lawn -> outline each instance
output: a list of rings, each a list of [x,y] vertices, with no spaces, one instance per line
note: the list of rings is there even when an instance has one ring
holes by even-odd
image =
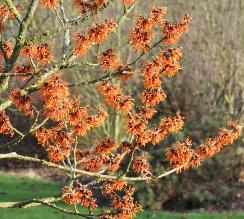
[[[39,180],[38,179],[22,178],[17,177],[8,175],[0,172],[0,202],[9,201],[17,201],[26,200],[34,198],[41,198],[48,197],[54,195],[59,194],[61,188],[59,184],[57,183]],[[0,219],[41,219],[45,218],[50,219],[74,219],[79,217],[74,216],[70,216],[56,211],[47,207],[34,207],[36,208],[20,209],[0,209]],[[203,212],[181,213],[155,212],[149,211],[145,211],[138,215],[137,219],[204,219],[225,219],[229,218],[234,219],[244,219],[244,212],[240,213],[211,213]]]

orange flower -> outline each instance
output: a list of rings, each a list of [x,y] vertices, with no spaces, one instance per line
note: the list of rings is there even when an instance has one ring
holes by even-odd
[[[165,75],[170,77],[177,73],[180,69],[180,65],[179,61],[182,54],[181,53],[181,49],[179,48],[174,48],[176,49],[171,49],[163,50],[159,51],[158,55],[155,56],[153,61],[146,61],[144,66],[142,70],[141,71],[141,75],[142,73],[144,80],[143,78],[144,86],[147,88],[160,88],[161,86],[161,76]]]
[[[41,4],[46,7],[51,8],[55,8],[57,6],[58,0],[40,0],[40,4]]]
[[[27,115],[33,116],[34,112],[33,107],[32,109],[31,101],[30,97],[23,93],[22,92],[20,89],[16,89],[10,93],[10,98],[18,109],[18,110],[22,111],[21,110]]]
[[[158,8],[154,8],[151,12],[149,16],[149,19],[150,21],[153,25],[158,24],[162,25],[164,22],[164,18],[163,18],[167,12],[167,8],[165,7],[160,7]]]
[[[148,19],[141,16],[137,17],[136,27],[132,29],[132,30],[129,37],[130,37],[130,41],[131,45],[134,50],[139,50],[143,49],[145,51],[148,49],[153,36],[153,26],[157,24],[163,24],[164,22],[163,16],[167,13],[167,8],[163,7],[160,8],[156,8],[152,10],[150,14]]]
[[[10,10],[8,9],[6,5],[1,5],[0,8],[0,32],[4,31],[5,29],[4,22],[9,19],[14,18],[14,13]],[[20,5],[15,5],[16,8],[19,12],[21,8]]]
[[[182,54],[180,48],[177,48],[173,49],[169,49],[165,51],[160,51],[158,56],[157,59],[157,60],[163,64],[163,69],[164,67],[163,74],[170,77],[174,75],[179,71],[180,67],[179,60]]]
[[[51,60],[51,56],[52,58],[51,53],[49,47],[47,43],[44,43],[44,44],[37,46],[37,50],[36,57],[37,59],[40,63],[42,65],[48,64]]]
[[[51,161],[55,163],[58,163],[65,160],[66,158],[70,156],[71,148],[71,146],[74,142],[74,138],[69,135],[68,133],[63,130],[62,131],[62,126],[57,126],[59,127],[47,129],[45,128],[40,128],[35,132],[35,136],[37,137],[39,143],[45,148],[48,153],[48,156]]]
[[[98,206],[96,204],[96,199],[92,198],[92,191],[89,189],[83,186],[79,183],[76,184],[78,185],[74,188],[73,188],[69,186],[65,186],[63,189],[63,193],[62,197],[65,202],[69,204],[79,204],[87,208],[92,209]]]
[[[115,70],[119,68],[121,64],[121,60],[115,55],[114,56],[114,52],[113,49],[109,49],[107,50],[100,55],[99,60],[101,65],[103,69],[108,70]]]
[[[3,49],[5,52],[8,59],[11,55],[13,51],[13,47],[14,48],[12,43],[9,41],[7,41],[3,43]],[[1,53],[2,55],[2,52]]]
[[[182,128],[184,124],[184,117],[181,116],[179,111],[178,113],[177,111],[176,116],[172,117],[173,116],[168,116],[160,121],[160,123],[159,127],[153,129],[152,132],[152,144],[156,144],[160,141],[164,139],[167,135],[173,132],[177,132],[182,129]]]
[[[95,2],[97,5],[97,7],[101,7],[104,6],[105,2],[105,0],[95,0]]]
[[[144,66],[142,70],[141,69],[141,73],[144,77],[144,86],[147,88],[156,88],[161,87],[161,83],[160,74],[162,68],[158,61],[154,61],[152,62],[146,61]]]
[[[134,135],[138,135],[143,134],[146,129],[148,124],[148,120],[152,118],[153,116],[157,111],[153,109],[147,107],[145,108],[141,108],[138,113],[131,114],[131,113],[127,116],[126,123],[126,129],[128,133]]]
[[[126,128],[128,133],[135,135],[142,133],[147,127],[145,123],[144,123],[140,117],[133,117],[129,115],[127,118],[126,123]]]
[[[107,112],[101,107],[98,108],[98,114],[96,115],[89,115],[86,107],[81,107],[79,106],[79,102],[77,101],[76,103],[71,105],[70,110],[70,112],[68,116],[69,123],[74,127],[71,128],[77,135],[84,136],[91,128],[96,127],[97,127],[103,124],[105,119],[107,116]]]
[[[126,5],[132,4],[136,1],[134,0],[122,0],[122,2]]]
[[[130,111],[134,103],[133,98],[132,100],[131,96],[126,96],[120,91],[116,85],[105,81],[106,82],[99,83],[99,90],[105,97],[105,101],[110,105],[115,108],[118,112],[126,112]]]
[[[133,76],[133,68],[129,66],[125,67],[122,65],[118,68],[118,72],[120,72],[119,75],[118,77],[117,75],[117,79],[120,80],[125,81],[131,79]]]
[[[25,47],[21,49],[21,55],[28,56],[32,58],[34,58],[36,56],[37,52],[37,46],[33,44],[29,44],[31,45],[25,46]]]
[[[143,29],[143,31],[150,31],[152,30],[153,24],[150,19],[147,19],[141,16],[140,15],[137,19],[136,26],[138,28]]]
[[[48,81],[44,82],[41,86],[41,93],[45,103],[44,105],[45,113],[47,116],[55,121],[62,121],[67,115],[71,106],[72,102],[69,98],[68,100],[69,92],[69,90],[66,82],[61,79],[60,75],[56,74],[49,78]]]
[[[80,107],[80,103],[79,100],[75,100],[77,101],[73,101],[72,105],[71,110],[69,113],[68,119],[70,124],[74,126],[75,125],[79,124],[79,123],[87,118],[89,114],[88,115],[88,111],[87,107]]]
[[[97,155],[101,156],[105,156],[111,153],[117,146],[116,142],[112,139],[111,138],[107,138],[101,142],[96,144],[94,150]]]
[[[130,34],[130,42],[133,49],[137,51],[138,50],[142,50],[140,49],[146,50],[148,49],[153,36],[153,31],[151,30],[144,30],[140,27],[133,28]]]
[[[153,132],[152,130],[154,129],[146,129],[148,130],[144,130],[146,131],[142,133],[138,133],[135,137],[137,143],[144,146],[151,141],[152,141],[153,136]]]
[[[205,143],[202,144],[195,149],[195,152],[196,156],[192,163],[193,166],[197,166],[199,165],[201,160],[212,156],[219,152],[224,146],[234,143],[232,142],[237,139],[241,134],[241,126],[235,121],[231,121],[228,123],[231,129],[232,130],[228,130],[224,128],[223,128],[218,135],[214,138],[210,138],[206,139]]]
[[[45,102],[44,107],[44,109],[45,115],[54,121],[59,122],[63,121],[68,115],[70,107],[70,99],[66,98],[62,99],[53,99],[47,102]]]
[[[31,44],[21,49],[21,55],[26,56],[37,59],[41,65],[44,65],[50,62],[51,58],[52,58],[51,53],[49,47],[47,43],[43,43],[45,44],[39,45]]]
[[[105,23],[103,24],[96,24],[89,28],[87,32],[87,38],[88,38],[90,42],[94,42],[96,44],[100,44],[105,41],[108,37],[110,33],[115,28],[117,24],[115,20],[105,20]]]
[[[98,114],[96,115],[89,116],[87,119],[87,123],[94,127],[98,127],[100,126],[104,123],[105,119],[108,115],[106,111],[105,112],[104,108],[100,107],[98,109]]]
[[[30,77],[28,76],[18,75],[18,73],[33,73],[34,71],[33,67],[31,66],[33,65],[25,64],[20,64],[22,65],[17,65],[15,71],[16,75],[23,80],[27,79],[28,78]]]
[[[150,164],[149,166],[147,155],[146,153],[145,153],[140,156],[138,156],[134,157],[132,162],[133,170],[137,173],[142,175],[143,176],[150,176],[151,174],[149,170]]]
[[[118,212],[114,217],[116,219],[130,219],[134,217],[136,213],[142,210],[142,207],[136,202],[134,200],[132,196],[135,190],[130,187],[124,191],[125,193],[125,195],[124,196],[120,198],[118,195],[113,195],[112,198],[112,204]]]
[[[0,111],[0,133],[12,136],[14,135],[14,131],[12,129],[12,125],[11,125],[9,117],[8,117],[4,111]]]
[[[177,132],[182,129],[182,128],[184,124],[184,117],[181,116],[179,110],[174,117],[170,116],[167,117],[162,119],[160,122],[160,129],[161,129],[167,132],[168,133],[173,132]]]
[[[91,44],[90,40],[86,37],[82,35],[79,33],[77,33],[75,37],[76,47],[75,45],[74,53],[76,56],[83,57],[89,50],[91,46]]]
[[[48,158],[49,158],[51,162],[55,163],[59,163],[63,161],[68,157],[70,156],[70,149],[68,148],[62,148],[62,149],[57,147],[53,147],[51,146],[48,150]]]
[[[190,166],[190,161],[191,161],[194,154],[194,150],[190,148],[192,147],[192,141],[188,138],[187,138],[181,143],[182,142],[177,142],[173,147],[168,149],[166,153],[167,158],[170,162],[170,165],[173,167],[177,168],[177,172],[180,172],[183,168],[183,170],[187,170]]]
[[[111,171],[116,171],[118,170],[123,159],[123,156],[120,154],[115,154],[117,155],[112,155],[106,163],[108,164],[108,169]]]
[[[160,102],[165,100],[166,99],[166,95],[162,89],[161,88],[158,88],[154,89],[148,89],[143,92],[141,96],[141,99],[145,106],[154,106],[160,103]]]
[[[93,156],[91,153],[90,155],[83,158],[80,162],[80,166],[86,170],[87,171],[94,172],[98,171],[105,166],[105,161],[106,161],[104,157]]]
[[[107,195],[112,193],[116,191],[120,191],[127,185],[127,181],[123,180],[106,180],[104,183],[103,194]]]
[[[92,12],[95,11],[101,7],[103,7],[105,3],[105,0],[96,0],[92,1],[86,0],[74,0],[74,4],[78,6],[79,6],[80,10],[81,13],[84,14],[88,12]]]
[[[206,139],[205,143],[202,144],[195,149],[196,150],[191,149],[192,145],[191,140],[190,141],[188,137],[183,143],[177,143],[174,147],[167,150],[166,154],[168,159],[173,167],[178,168],[177,170],[179,173],[182,169],[185,170],[192,166],[198,166],[200,165],[202,160],[212,156],[219,152],[223,147],[224,146],[231,144],[240,136],[241,132],[241,126],[239,126],[237,122],[230,121],[229,124],[231,130],[223,129],[220,132],[216,137],[211,139],[211,138]]]
[[[63,99],[67,97],[68,97],[69,93],[67,82],[62,80],[60,74],[56,74],[52,76],[49,79],[41,85],[40,90],[41,88],[41,93],[44,100],[44,101],[48,101],[47,102],[53,99]]]
[[[174,25],[173,25],[168,21],[167,21],[164,23],[163,32],[165,34],[163,40],[164,43],[167,44],[173,44],[177,43],[182,34],[187,32],[188,30],[188,26],[191,20],[191,19],[188,13],[181,18],[181,22]]]

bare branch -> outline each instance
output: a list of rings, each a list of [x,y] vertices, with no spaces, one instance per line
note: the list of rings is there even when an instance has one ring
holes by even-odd
[[[148,181],[162,178],[167,176],[175,172],[181,168],[182,167],[175,168],[165,172],[155,177],[156,176],[146,177],[139,177],[141,176],[135,177],[119,176],[111,175],[107,175],[94,172],[91,172],[83,170],[71,168],[66,167],[43,160],[36,158],[20,155],[14,152],[10,153],[4,154],[0,154],[0,159],[15,159],[20,160],[33,162],[41,164],[49,167],[56,168],[61,170],[75,173],[92,177],[96,177],[102,179],[122,179],[128,181]]]

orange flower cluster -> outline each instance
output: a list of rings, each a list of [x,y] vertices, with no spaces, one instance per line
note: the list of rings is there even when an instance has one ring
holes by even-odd
[[[162,89],[160,88],[156,88],[152,89],[148,89],[143,92],[141,96],[142,103],[146,106],[154,106],[159,104],[160,102],[165,100],[166,99],[166,95]]]
[[[44,65],[49,63],[51,59],[52,55],[51,57],[51,53],[49,47],[47,43],[44,43],[44,44],[37,46],[37,52],[36,57],[39,62],[39,64]]]
[[[114,207],[118,212],[116,215],[112,216],[105,217],[105,219],[129,219],[133,218],[136,214],[137,213],[142,210],[142,206],[135,202],[133,197],[134,189],[130,188],[129,188],[124,191],[125,193],[126,194],[122,197],[121,197],[114,195],[112,197],[112,204]]]
[[[99,55],[99,60],[101,65],[104,70],[110,70],[108,71],[116,70],[118,75],[116,78],[119,80],[125,81],[129,79],[133,76],[133,68],[127,65],[126,67],[119,58],[114,54],[114,50],[113,49],[109,49]]]
[[[37,51],[37,46],[35,44],[31,44],[29,45],[28,45],[22,48],[20,52],[21,55],[31,57],[31,58],[35,58]]]
[[[188,32],[188,26],[191,20],[191,19],[189,15],[190,14],[186,14],[181,18],[181,22],[177,23],[178,24],[173,25],[168,21],[166,21],[162,30],[163,30],[164,35],[163,42],[166,44],[174,44],[178,42],[182,34]]]
[[[141,72],[144,78],[144,86],[147,88],[160,88],[161,86],[161,76],[165,75],[169,76],[173,76],[180,68],[180,66],[179,61],[182,54],[181,55],[181,50],[180,48],[176,48],[174,49],[170,49],[159,51],[158,55],[154,57],[154,60],[150,62],[148,61],[147,60]]]
[[[64,131],[62,126],[58,126],[58,127],[48,129],[44,128],[40,128],[35,132],[35,136],[37,137],[39,143],[43,145],[43,147],[47,150],[49,159],[53,162],[58,163],[63,161],[68,157],[70,156],[71,148],[72,143],[74,143],[74,138],[69,134],[65,131]]]
[[[68,106],[69,103],[68,98],[69,92],[68,88],[67,83],[61,79],[60,75],[56,74],[51,77],[45,82],[40,86],[41,93],[45,103],[44,105],[45,113],[48,117],[55,121],[62,121],[67,115],[69,107]]]
[[[241,134],[242,127],[235,121],[232,121],[228,122],[229,127],[230,125],[231,130],[230,130],[223,128],[216,137],[211,139],[211,138],[206,139],[205,143],[202,144],[195,149],[196,158],[193,160],[193,164],[194,166],[198,166],[200,164],[200,160],[213,156],[217,153],[225,146],[233,143],[233,141],[237,139]]]
[[[132,4],[136,1],[134,0],[122,0],[123,4],[127,5]]]
[[[13,47],[14,48],[12,43],[10,41],[6,41],[5,43],[4,41],[2,46],[5,53],[8,59],[10,57],[13,51]],[[1,50],[0,52],[0,56],[2,56],[3,55]]]
[[[80,12],[83,14],[88,13],[86,12],[91,12],[95,11],[101,7],[103,7],[106,1],[107,0],[96,0],[92,1],[88,0],[74,0],[74,4],[80,8]]]
[[[173,148],[169,148],[166,153],[167,158],[170,162],[171,166],[172,166],[176,168],[179,173],[182,169],[186,170],[192,166],[199,166],[202,160],[212,156],[219,152],[224,146],[231,144],[240,136],[241,132],[241,127],[236,123],[238,122],[229,122],[230,130],[223,128],[220,132],[216,137],[211,139],[211,138],[206,139],[205,143],[202,144],[195,149],[195,150],[191,148],[192,146],[192,142],[188,138],[183,142],[182,143],[178,142]]]
[[[14,130],[13,132],[12,128],[9,117],[8,117],[4,111],[0,111],[0,133],[12,136],[14,135]]]
[[[137,25],[132,31],[130,34],[130,41],[131,45],[134,50],[139,50],[143,49],[146,50],[148,49],[153,36],[153,32],[151,26],[150,28],[145,25],[141,26],[138,26],[147,22],[145,22],[140,21],[144,18],[140,17],[138,20]],[[146,27],[148,28],[145,28]]]
[[[149,166],[148,157],[146,153],[142,154],[141,156],[137,156],[133,158],[132,165],[134,171],[139,174],[143,176],[151,176],[151,172],[149,170],[150,164]]]
[[[67,203],[72,205],[73,204],[80,204],[80,205],[90,209],[97,207],[96,203],[96,199],[92,198],[92,191],[79,183],[76,184],[78,185],[74,188],[70,187],[71,186],[66,186],[63,188],[63,192],[62,199]]]
[[[107,180],[104,182],[103,193],[103,194],[108,195],[113,193],[117,191],[122,191],[120,190],[124,189],[125,186],[127,186],[127,181],[123,180]]]
[[[113,49],[109,49],[107,50],[100,55],[99,60],[101,65],[103,69],[108,70],[116,70],[120,67],[122,63],[120,59],[115,55],[114,56],[114,52]]]
[[[69,98],[69,90],[66,82],[61,79],[60,75],[57,74],[49,78],[49,80],[43,83],[41,87],[41,91],[45,104],[44,103],[45,114],[53,120],[56,121],[61,122],[65,120],[72,126],[71,129],[73,131],[78,135],[82,136],[86,134],[91,128],[96,127],[102,125],[107,115],[106,111],[101,107],[99,107],[97,115],[89,115],[87,107],[81,107],[79,99],[73,99]]]
[[[30,97],[22,92],[20,89],[16,89],[10,93],[10,98],[15,106],[16,106],[18,110],[22,111],[27,115],[33,116],[34,112],[34,109],[32,108],[31,101]]]
[[[8,19],[8,15],[9,15],[7,7],[4,5],[0,7],[0,32],[3,32],[5,30],[4,21]]]
[[[189,168],[190,167],[190,163],[194,154],[194,150],[190,147],[192,147],[192,141],[188,138],[187,138],[182,142],[177,142],[174,146],[174,147],[167,150],[166,154],[167,158],[170,162],[170,165],[179,169],[176,171],[180,172],[183,168],[185,170]]]
[[[102,157],[98,156],[90,151],[82,151],[78,150],[76,155],[77,161],[80,167],[81,168],[87,170],[85,171],[95,172],[100,170],[107,165],[107,157]]]
[[[82,57],[88,52],[91,46],[91,42],[90,42],[89,38],[84,36],[79,33],[77,33],[75,37],[76,45],[74,50],[74,54],[77,56]]]
[[[33,73],[34,71],[34,67],[33,69],[32,65],[28,64],[19,64],[21,65],[17,65],[14,71],[15,71],[16,75],[23,80],[27,80],[26,79],[30,77],[28,76],[17,75],[20,73]]]
[[[157,111],[155,109],[149,108],[141,108],[138,113],[129,114],[126,121],[126,128],[128,133],[134,135],[138,135],[142,133],[146,130],[148,124],[149,118],[150,120]]]
[[[100,156],[105,156],[111,153],[117,146],[116,142],[112,139],[110,138],[108,138],[104,140],[103,141],[96,144],[95,147],[95,153]]]
[[[52,56],[49,47],[50,46],[46,43],[39,45],[30,44],[32,45],[25,46],[25,47],[21,49],[21,55],[26,56],[37,59],[38,60],[40,65],[44,65],[50,63]]]
[[[143,49],[146,50],[148,49],[153,36],[153,29],[154,25],[158,25],[156,24],[162,25],[163,22],[164,24],[164,20],[163,18],[166,13],[167,9],[164,7],[160,7],[162,8],[156,8],[152,10],[150,14],[148,19],[145,18],[141,16],[138,17],[137,21],[136,26],[132,31],[130,34],[130,42],[134,50],[139,50]]]
[[[96,24],[89,28],[88,29],[86,34],[85,35],[85,36],[79,33],[77,33],[75,37],[76,43],[74,50],[74,54],[77,56],[82,57],[88,52],[92,44],[100,44],[105,41],[108,37],[109,35],[116,26],[116,21],[112,20],[105,20],[105,23],[103,24]]]
[[[163,25],[165,20],[164,17],[165,16],[167,12],[167,8],[162,6],[163,7],[154,8],[150,13],[149,18],[150,22],[154,25],[161,24],[159,25]]]
[[[118,149],[111,139],[110,138],[108,142],[104,141],[99,145],[98,143],[92,150],[77,150],[76,156],[77,162],[81,168],[91,172],[98,171],[102,169],[106,168],[111,171],[115,171],[119,168],[122,161],[124,157],[125,156],[121,154],[122,148],[120,148],[120,151],[115,151],[118,153],[112,153],[111,154],[112,150]],[[102,147],[102,143],[107,146],[109,141],[113,142],[108,146],[112,146],[111,147],[110,149],[105,151]],[[123,152],[124,154],[128,152]]]
[[[57,6],[58,0],[40,0],[40,4],[41,4],[46,7],[51,8],[55,8]]]
[[[6,5],[2,5],[1,7],[0,5],[0,32],[4,31],[5,29],[4,22],[8,20],[9,19],[14,18],[14,13],[12,11],[8,10],[7,6]],[[19,10],[21,9],[21,6],[19,5],[15,5],[16,9]]]
[[[125,81],[131,79],[133,76],[133,68],[129,66],[125,67],[124,66],[120,66],[118,69],[119,74],[116,78],[119,80]]]
[[[164,67],[163,75],[169,76],[169,77],[173,76],[179,71],[180,67],[179,61],[181,56],[182,56],[181,49],[179,48],[175,48],[173,49],[169,49],[166,51],[161,51],[159,54],[160,57],[161,55],[162,63],[164,62],[164,64],[163,69]]]
[[[119,154],[112,155],[109,157],[107,163],[109,164],[107,164],[109,171],[117,171],[119,168],[122,161],[124,157],[123,155],[118,153]]]
[[[162,119],[159,125],[159,127],[154,127],[147,129],[148,121],[154,114],[156,111],[153,109],[148,108],[150,109],[147,109],[148,113],[143,112],[138,114],[130,115],[127,119],[127,132],[135,136],[136,140],[139,144],[144,145],[149,142],[151,141],[154,145],[156,144],[163,139],[170,133],[179,131],[183,126],[184,122],[184,118],[181,116],[179,112],[178,111],[175,117],[173,117],[169,116],[165,118]]]
[[[98,114],[96,115],[89,115],[88,113],[88,109],[85,107],[81,107],[79,106],[79,102],[75,101],[74,100],[72,105],[71,103],[70,113],[69,111],[68,119],[69,123],[73,126],[72,129],[77,135],[84,136],[91,128],[101,126],[104,122],[104,121],[107,116],[107,113],[101,106],[98,110]]]
[[[96,24],[93,26],[89,28],[88,27],[87,35],[90,41],[96,44],[100,44],[105,41],[108,37],[111,31],[115,28],[117,24],[115,20],[105,20],[105,23],[103,24]]]
[[[105,96],[105,100],[109,105],[113,107],[119,112],[127,112],[131,110],[134,103],[134,101],[131,96],[126,96],[120,91],[116,85],[106,81],[105,82],[99,83],[99,91]]]

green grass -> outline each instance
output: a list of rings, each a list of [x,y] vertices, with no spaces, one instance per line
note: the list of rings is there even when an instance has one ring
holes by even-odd
[[[60,185],[56,183],[35,179],[15,177],[0,172],[0,202],[13,201],[17,201],[26,200],[34,198],[42,198],[52,196],[60,193],[61,189]],[[0,209],[0,219],[65,219],[74,219],[79,217],[74,216],[70,216],[56,211],[56,210],[41,206],[39,207],[24,209]],[[145,211],[137,215],[137,219],[244,219],[244,213],[211,213],[203,212],[181,213],[174,213],[150,211]]]

